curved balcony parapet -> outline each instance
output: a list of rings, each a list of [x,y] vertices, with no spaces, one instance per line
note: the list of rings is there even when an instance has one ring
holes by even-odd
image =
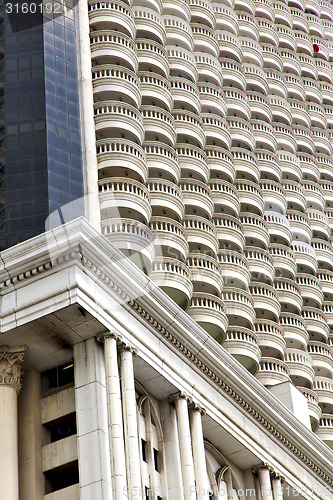
[[[289,368],[290,373],[290,377],[294,383],[298,385],[307,387],[312,388],[313,383],[315,375],[314,370],[312,366],[312,359],[310,355],[305,351],[293,348],[287,348],[285,354],[285,361]]]
[[[282,177],[282,172],[281,167],[279,161],[278,155],[269,151],[265,149],[254,150],[256,155],[258,164],[262,178],[265,178],[265,175],[269,175],[270,178],[274,178],[275,181],[280,182]]]
[[[299,160],[296,155],[297,154],[292,153],[282,150],[277,150],[276,153],[278,155],[280,167],[282,172],[286,177],[291,177],[291,179],[300,182],[302,177],[302,171]]]
[[[269,19],[270,21],[274,21],[275,17],[273,8],[272,3],[270,0],[254,0],[255,10],[255,15]]]
[[[313,237],[316,238],[329,240],[330,236],[330,231],[329,220],[326,214],[319,210],[312,209],[308,209],[307,213],[308,213],[309,220],[312,231]]]
[[[297,389],[307,398],[308,409],[310,417],[312,431],[316,431],[318,429],[320,417],[321,417],[322,411],[318,403],[318,397],[315,391],[311,389],[303,387],[297,386]]]
[[[139,38],[141,39],[136,39],[138,59],[141,70],[154,68],[154,72],[158,73],[168,79],[169,73],[169,64],[168,59],[167,52],[163,45],[153,40]]]
[[[188,143],[176,143],[176,151],[178,158],[178,163],[181,169],[183,177],[195,176],[201,180],[206,183],[208,181],[210,172],[207,155],[205,153],[202,149]]]
[[[194,41],[192,29],[189,23],[183,19],[177,16],[168,15],[164,15],[163,19],[166,35],[166,40],[169,45],[177,45],[182,47],[192,52],[194,48]]]
[[[240,222],[242,223],[245,237],[249,244],[262,247],[266,249],[268,248],[269,240],[268,225],[264,218],[258,215],[246,213],[240,213]]]
[[[303,307],[302,312],[302,317],[305,319],[307,331],[311,334],[313,334],[312,337],[315,340],[323,339],[326,340],[328,339],[329,327],[327,322],[327,318],[325,314],[321,309],[312,307]]]
[[[169,255],[181,260],[185,260],[188,256],[189,250],[189,246],[186,239],[186,232],[182,224],[172,219],[166,217],[152,216],[149,225],[151,231],[154,236],[154,242],[157,254]]]
[[[303,186],[299,182],[287,179],[282,179],[281,183],[284,189],[285,197],[288,204],[289,209],[293,209],[298,210],[305,212],[306,208],[306,204],[305,191]]]
[[[226,306],[226,312],[228,316],[229,321],[229,325],[243,326],[252,328],[255,320],[255,312],[253,306],[253,300],[251,295],[246,291],[238,288],[230,287],[224,287],[222,294],[222,298]]]
[[[269,43],[273,45],[274,46],[278,47],[279,41],[277,30],[276,30],[274,22],[273,22],[266,18],[262,18],[256,17],[257,24],[259,32],[259,39],[260,43]]]
[[[281,277],[276,277],[274,281],[274,288],[277,294],[278,299],[281,304],[281,308],[283,312],[288,312],[299,314],[301,313],[303,302],[301,295],[301,289],[299,285],[292,280],[287,278]]]
[[[278,384],[283,382],[290,381],[288,365],[284,361],[273,358],[266,357],[262,357],[260,361],[259,368],[256,378],[265,385],[269,386]]]
[[[233,154],[224,148],[217,146],[206,145],[205,151],[207,158],[207,163],[209,167],[211,178],[221,178],[230,182],[233,183],[235,179],[236,174]]]
[[[225,95],[222,89],[218,86],[208,82],[198,82],[197,87],[199,91],[199,95],[201,104],[201,109],[203,113],[209,112],[210,111],[221,116],[225,118],[227,114],[227,105],[225,101]]]
[[[197,85],[186,78],[172,76],[169,78],[171,94],[173,99],[175,109],[177,106],[184,107],[190,111],[192,111],[196,113],[200,113],[201,107],[200,97],[199,90]]]
[[[213,6],[210,1],[206,0],[189,0],[188,6],[189,5],[192,17],[198,21],[196,22],[202,22],[208,25],[212,28],[215,28],[215,21],[216,23],[215,17],[214,10]]]
[[[209,113],[203,113],[201,114],[203,125],[203,129],[205,134],[206,142],[206,146],[212,145],[216,145],[228,149],[231,147],[232,136],[231,123],[222,117],[218,115]]]
[[[238,252],[226,249],[219,249],[217,257],[221,267],[221,274],[224,280],[226,287],[238,287],[242,289],[247,289],[249,285],[250,281],[250,273],[247,261],[245,257]]]
[[[214,210],[218,211],[217,212],[221,211],[226,213],[237,217],[239,213],[240,209],[240,204],[237,190],[234,185],[226,181],[218,179],[211,178],[209,184],[215,206],[220,208]]]
[[[221,66],[217,58],[209,54],[202,52],[194,52],[195,59],[199,78],[204,81],[207,81],[216,85],[222,86],[223,77],[222,75]]]
[[[281,54],[279,48],[278,48],[273,45],[265,43],[260,44],[262,48],[263,62],[264,60],[263,68],[270,69],[271,69],[278,72],[282,72],[283,64]]]
[[[232,216],[226,214],[220,213],[214,213],[213,217],[213,221],[216,228],[217,237],[220,242],[220,248],[224,248],[228,249],[233,250],[243,251],[245,244],[245,239],[241,222],[236,218]]]
[[[295,255],[292,249],[288,246],[280,244],[271,243],[269,247],[269,251],[271,255],[273,264],[275,269],[275,273],[277,277],[286,277],[290,279],[294,279],[297,271],[297,266],[295,260]]]
[[[226,334],[226,338],[222,346],[241,363],[251,374],[256,374],[258,370],[261,353],[258,344],[258,337],[253,331],[247,328],[229,325]]]
[[[317,273],[317,278],[319,279],[321,286],[321,288],[323,292],[326,299],[331,299],[332,301],[333,291],[333,271],[326,270],[324,269],[319,269]]]
[[[292,121],[293,117],[290,104],[288,100],[280,96],[270,94],[268,97],[270,106],[272,111],[272,119],[276,122],[281,122],[289,126],[291,126]]]
[[[150,194],[151,204],[155,215],[166,215],[179,221],[184,217],[185,209],[181,190],[176,183],[160,178],[148,178],[147,185]]]
[[[244,177],[244,173],[246,178],[255,182],[259,182],[260,172],[258,164],[257,155],[247,149],[235,147],[231,149],[232,156],[233,156],[236,173],[236,177],[240,179]]]
[[[143,148],[134,142],[123,139],[105,139],[96,141],[96,149],[98,164],[98,168],[103,170],[103,173],[111,175],[118,176],[123,171],[131,171],[133,176],[138,176],[141,181],[145,182],[147,178],[148,174],[147,160],[145,152]]]
[[[157,178],[161,170],[164,174],[164,177],[178,183],[180,176],[180,167],[178,161],[178,157],[175,149],[163,143],[156,141],[151,142],[147,141],[144,144],[147,165],[149,169],[150,176]]]
[[[172,115],[167,111],[160,107],[154,106],[143,105],[140,109],[142,115],[145,133],[145,140],[151,140],[156,139],[156,135],[160,141],[164,142],[170,146],[174,146],[176,142],[176,138],[175,121]]]
[[[219,60],[221,67],[223,75],[223,82],[224,86],[231,86],[239,89],[245,91],[247,84],[247,80],[245,76],[242,64],[232,59],[225,57],[219,57]]]
[[[187,312],[192,319],[193,319],[219,343],[224,342],[225,334],[228,324],[228,319],[225,310],[225,305],[221,299],[213,295],[200,292],[194,292]]]
[[[326,241],[321,239],[313,238],[312,241],[312,245],[316,253],[317,259],[321,265],[321,267],[333,271],[333,248],[332,244]]]
[[[181,47],[173,46],[166,46],[170,69],[178,74],[183,77],[188,77],[192,82],[196,82],[198,78],[198,73],[195,56],[194,57],[193,53]]]
[[[150,278],[181,307],[185,310],[187,308],[193,293],[193,286],[191,280],[190,272],[187,266],[179,260],[168,257],[167,258],[161,257],[156,257],[153,263]]]
[[[311,273],[316,273],[318,268],[318,262],[316,257],[316,253],[313,247],[308,243],[292,240],[291,247],[295,254],[295,259],[297,266],[306,270],[307,268]]]
[[[185,215],[183,222],[187,236],[187,240],[190,246],[191,251],[196,251],[200,249],[204,252],[211,255],[216,256],[218,250],[219,244],[217,237],[216,229],[214,223],[210,221],[205,218],[194,215]]]
[[[220,57],[225,57],[233,59],[241,64],[243,58],[242,49],[238,36],[237,36],[230,32],[221,30],[216,30],[216,33],[218,41],[220,53]]]
[[[290,7],[285,3],[283,1],[273,0],[273,6],[275,17],[275,22],[282,25],[286,25],[290,28],[294,27],[293,26],[293,22],[292,17],[290,10]]]
[[[144,37],[145,33],[148,38],[154,39],[163,45],[166,43],[166,33],[164,21],[161,15],[153,10],[147,7],[137,6],[133,6],[132,10],[134,15],[136,28],[138,35]]]
[[[309,340],[309,334],[306,329],[306,324],[304,319],[299,315],[288,312],[282,312],[280,316],[280,325],[282,326],[284,338],[289,345],[292,343],[295,347],[302,349],[306,351]]]
[[[90,44],[92,60],[101,61],[101,63],[108,62],[115,62],[115,60],[121,61],[122,65],[127,67],[136,73],[138,69],[138,63],[137,46],[131,37],[119,31],[98,30],[90,32]]]
[[[261,283],[251,282],[249,289],[254,303],[254,307],[256,311],[257,317],[259,317],[275,321],[277,321],[281,312],[281,308],[276,291],[273,287],[265,283]]]
[[[293,236],[293,239],[303,241],[307,243],[311,243],[311,229],[309,224],[309,220],[306,214],[305,214],[296,210],[287,209],[286,216],[289,222],[291,231]]]
[[[321,439],[331,448],[333,448],[333,415],[331,414],[322,413],[319,423],[319,427],[316,432],[316,435]]]
[[[324,297],[321,286],[320,280],[315,276],[308,274],[302,273],[298,273],[296,281],[298,286],[299,286],[301,295],[303,299],[304,305],[312,305],[316,307],[321,307]]]
[[[308,347],[308,351],[311,356],[314,368],[316,373],[316,377],[327,377],[331,380],[332,394],[332,404],[333,402],[333,383],[332,379],[333,373],[333,361],[332,348],[327,344],[320,342],[310,341]],[[313,389],[316,389],[315,385]]]
[[[266,96],[269,92],[270,88],[270,84],[271,82],[266,75],[267,71],[260,66],[252,63],[243,63],[243,67],[244,73],[246,80],[246,86],[247,90],[261,93]]]
[[[120,0],[113,0],[102,2],[98,0],[89,0],[88,5],[89,20],[90,26],[96,26],[100,29],[107,29],[111,23],[112,29],[115,29],[115,23],[118,31],[125,32],[125,34],[133,39],[135,38],[136,30],[134,15],[132,9],[124,2]]]
[[[291,226],[288,218],[284,215],[276,211],[268,210],[264,212],[264,218],[267,224],[269,234],[270,234],[272,241],[277,243],[284,244],[290,244],[292,237]]]
[[[208,293],[219,296],[220,298],[223,286],[223,279],[221,275],[221,268],[216,258],[199,252],[191,252],[188,256],[186,263],[190,270],[191,274],[191,279],[194,286],[194,291]]]
[[[263,216],[265,205],[263,198],[262,191],[260,187],[257,183],[247,180],[243,179],[235,180],[235,186],[237,189],[239,200],[241,204],[242,210],[245,211],[244,207],[248,207],[252,213],[256,213]]]
[[[237,36],[239,32],[238,21],[237,15],[233,8],[228,5],[223,4],[213,3],[213,7],[214,13],[216,20],[216,29],[230,32]]]
[[[258,281],[270,284],[273,282],[275,275],[275,269],[273,264],[273,260],[270,253],[266,250],[257,247],[251,246],[245,247],[244,254],[248,263],[248,267],[250,271],[253,281]]]
[[[174,122],[174,126],[177,136],[177,142],[184,142],[186,141],[200,148],[203,148],[205,143],[205,138],[204,125],[202,119],[196,114],[190,111],[182,109],[183,110],[175,109],[172,113],[173,118]]]
[[[124,102],[116,101],[102,101],[94,104],[94,112],[95,128],[98,140],[104,133],[108,136],[114,137],[117,131],[119,131],[118,135],[122,134],[125,135],[125,139],[133,140],[142,144],[144,137],[144,125],[141,113],[133,106]]]

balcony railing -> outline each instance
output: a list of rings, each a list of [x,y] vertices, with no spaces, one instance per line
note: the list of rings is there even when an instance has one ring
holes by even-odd
[[[256,374],[258,370],[261,355],[259,346],[258,345],[258,337],[253,331],[247,328],[234,326],[229,325],[223,345],[223,347],[243,365],[251,374]]]

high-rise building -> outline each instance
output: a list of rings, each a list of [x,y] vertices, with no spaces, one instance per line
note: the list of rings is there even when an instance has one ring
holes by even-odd
[[[1,156],[0,246],[0,500],[296,500],[333,500],[333,5],[327,0],[44,0],[44,5],[31,2],[4,3],[0,26]]]

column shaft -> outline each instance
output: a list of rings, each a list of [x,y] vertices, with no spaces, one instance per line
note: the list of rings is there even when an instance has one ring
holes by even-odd
[[[105,357],[106,377],[108,416],[109,434],[111,450],[111,461],[112,465],[111,469],[113,486],[114,498],[120,498],[126,491],[127,484],[126,477],[126,466],[124,444],[124,440],[123,423],[121,401],[120,382],[118,367],[117,342],[116,338],[105,336],[104,341]]]
[[[192,500],[196,497],[196,493],[194,468],[192,452],[191,439],[189,420],[187,401],[187,399],[183,397],[179,397],[175,399],[175,403],[177,415],[177,419],[179,440],[181,461],[181,465],[184,491],[184,500]]]
[[[273,498],[275,500],[283,500],[283,493],[282,482],[280,477],[274,477],[276,478],[272,478],[272,482]]]
[[[190,422],[193,454],[193,458],[197,491],[197,496],[198,500],[208,500],[210,487],[208,479],[205,454],[201,413],[200,409],[195,408],[190,410]]]
[[[270,473],[268,469],[266,468],[262,468],[258,470],[258,474],[260,485],[260,489],[262,497],[262,500],[273,500],[272,490],[271,485]]]
[[[123,417],[124,427],[125,449],[127,479],[130,499],[136,499],[140,498],[139,493],[142,487],[141,482],[141,471],[140,467],[141,455],[139,451],[137,412],[137,407],[135,393],[134,371],[133,364],[133,354],[131,350],[125,348],[121,350],[120,359],[121,383]]]

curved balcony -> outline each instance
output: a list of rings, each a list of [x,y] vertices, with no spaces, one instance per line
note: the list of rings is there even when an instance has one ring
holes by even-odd
[[[290,109],[292,116],[292,121],[295,125],[293,126],[304,126],[309,128],[311,124],[311,122],[308,110],[308,106],[304,103],[294,99],[288,99],[288,101]]]
[[[296,75],[286,73],[284,74],[286,85],[288,98],[292,99],[296,99],[304,102],[307,96],[312,92],[312,88],[310,89],[310,93],[307,94],[305,89],[304,80],[300,77]]]
[[[243,212],[247,212],[255,213],[262,216],[265,207],[261,189],[260,188],[257,183],[244,179],[235,181],[235,187],[237,188],[238,196],[239,200],[241,204],[241,209]]]
[[[196,64],[196,60],[192,52],[180,47],[174,46],[167,46],[167,52],[170,71],[178,76],[187,78],[191,80],[192,82],[196,82],[198,78],[198,72]]]
[[[316,435],[322,440],[331,448],[333,448],[333,415],[324,413],[322,413],[319,423],[319,427],[316,432]]]
[[[152,216],[149,225],[154,238],[154,243],[157,255],[162,255],[174,257],[180,260],[184,260],[187,258],[189,251],[189,246],[186,239],[186,233],[182,224],[169,218]]]
[[[265,211],[264,216],[267,225],[271,243],[287,244],[288,245],[291,243],[292,235],[290,225],[288,218],[284,215],[274,211]]]
[[[293,27],[293,23],[292,16],[290,11],[290,7],[286,6],[288,5],[282,1],[273,0],[273,6],[275,17],[275,22],[279,24],[287,26],[291,28]]]
[[[326,129],[327,127],[332,128],[333,128],[333,106],[325,104],[324,104],[323,108],[324,116],[321,123],[314,123],[313,126],[318,126]],[[324,122],[324,126],[323,124]]]
[[[284,48],[286,48],[294,52],[296,52],[297,48],[296,42],[293,30],[290,28],[284,25],[280,24],[275,24],[276,29],[278,34],[279,42],[279,47]]]
[[[318,165],[322,179],[329,179],[331,182],[333,179],[333,162],[331,156],[320,154],[316,154],[315,156],[318,163]],[[325,189],[324,187],[321,188]]]
[[[306,328],[310,336],[310,339],[313,340],[327,341],[328,338],[329,328],[325,314],[321,309],[312,307],[303,307],[302,316],[305,320],[306,324]]]
[[[319,4],[321,9],[321,17],[324,24],[326,18],[332,21],[333,21],[333,13],[331,4],[330,0],[319,0]]]
[[[267,95],[269,89],[268,84],[269,83],[264,69],[254,64],[243,63],[243,69],[246,80],[246,87],[247,91],[258,92]]]
[[[229,32],[237,36],[239,31],[238,24],[238,20],[237,15],[233,8],[227,5],[214,3],[213,5],[214,13],[216,20],[216,29]]]
[[[97,61],[101,64],[106,64],[111,61],[114,62],[119,61],[121,65],[135,72],[138,70],[138,60],[136,44],[130,37],[123,33],[116,31],[96,31],[90,33],[90,42],[91,56],[93,61]]]
[[[257,159],[255,154],[245,149],[239,148],[232,148],[231,152],[233,156],[236,173],[236,177],[240,179],[245,178],[257,182],[259,181],[260,171],[258,165]]]
[[[262,384],[266,386],[270,386],[278,384],[283,382],[290,381],[289,374],[289,370],[288,366],[284,361],[273,358],[266,357],[262,357],[259,366],[259,370],[256,377]]]
[[[312,431],[316,431],[319,426],[319,422],[322,412],[320,407],[318,403],[318,396],[314,391],[310,389],[297,386],[297,389],[306,397],[307,401]]]
[[[325,81],[332,84],[333,83],[333,79],[331,63],[328,62],[317,58],[314,60],[315,64],[318,74],[320,80]]]
[[[226,181],[219,179],[211,179],[209,185],[212,194],[212,198],[216,208],[216,212],[222,212],[237,217],[239,213],[240,209],[240,205],[237,191],[234,185]]]
[[[259,41],[259,31],[256,19],[253,15],[243,11],[236,11],[237,16],[238,20],[239,33],[238,33],[240,37],[247,37],[256,41]]]
[[[330,301],[324,301],[323,304],[323,311],[327,319],[327,322],[330,328],[333,326],[333,308],[332,301],[328,300]],[[330,336],[329,340],[331,347],[332,345],[332,341]]]
[[[126,214],[128,218],[132,218],[147,223],[151,216],[150,196],[146,187],[139,182],[128,178],[108,178],[99,180],[99,196],[101,213],[103,219],[122,216]]]
[[[253,306],[253,299],[249,293],[241,289],[230,287],[231,288],[224,287],[222,294],[222,298],[226,306],[226,313],[228,317],[229,323],[229,327],[236,325],[237,327],[242,326],[248,328],[252,328],[254,324],[255,318],[255,312]]]
[[[318,376],[316,374],[314,382],[313,388],[318,398],[318,402],[321,407],[326,411],[333,412],[333,383],[331,375],[325,376]]]
[[[283,312],[290,312],[294,314],[300,314],[302,308],[303,302],[301,295],[301,289],[295,281],[287,278],[281,277],[276,277],[274,284],[274,288],[276,292],[278,299],[281,304],[281,308]]]
[[[280,50],[283,63],[283,72],[290,73],[300,76],[301,76],[301,67],[299,57],[297,53],[295,53],[291,50],[285,48],[281,48]]]
[[[152,40],[146,39],[136,39],[137,50],[139,66],[142,71],[146,70],[147,71],[152,70],[157,73],[162,75],[163,77],[168,78],[169,74],[169,66],[167,54],[166,49],[160,44]]]
[[[217,234],[217,237],[220,243],[220,247],[241,252],[242,252],[245,246],[245,238],[243,233],[243,229],[242,225],[238,219],[229,215],[223,214],[213,214],[213,222],[215,226]]]
[[[233,287],[247,290],[250,282],[250,273],[246,259],[243,255],[237,252],[231,250],[221,249],[218,252],[218,260],[220,264],[221,268],[221,274],[223,278],[226,287]]]
[[[309,224],[309,220],[306,214],[295,210],[290,210],[288,209],[286,214],[289,221],[291,231],[293,236],[293,240],[305,242],[310,244],[311,238],[311,229]]]
[[[275,18],[274,9],[273,11],[272,2],[269,0],[256,0],[254,1],[255,7],[255,14],[256,16],[265,18],[273,22]]]
[[[280,316],[280,325],[282,326],[284,338],[287,343],[287,345],[291,345],[296,348],[306,350],[309,340],[309,335],[306,329],[306,325],[304,319],[299,315],[293,314],[289,312],[282,312]]]
[[[333,382],[332,378],[333,372],[333,362],[332,349],[328,344],[320,342],[310,341],[308,347],[308,351],[312,359],[313,367],[317,376],[324,377],[330,377],[332,384],[333,388]],[[333,404],[333,392],[331,398]]]
[[[261,353],[259,348],[257,335],[251,330],[247,328],[236,326],[229,326],[227,330],[226,337],[223,346],[227,351],[251,373],[255,375],[258,370]]]
[[[143,5],[147,5],[148,6],[155,11],[160,14],[161,14],[163,9],[163,5],[162,0],[143,0],[145,1],[141,2]],[[139,4],[140,6],[140,2],[138,2],[135,0],[133,1],[128,2],[132,5]]]
[[[332,148],[331,139],[329,133],[325,130],[320,129],[322,128],[313,127],[312,126],[311,131],[313,135],[313,139],[316,153],[320,153],[324,154],[331,155],[333,150]]]
[[[223,281],[221,274],[220,266],[215,258],[198,252],[191,252],[188,257],[187,261],[187,265],[190,269],[191,277],[195,292],[200,292],[212,294],[220,297],[223,286]]]
[[[96,149],[98,165],[98,169],[102,172],[103,177],[111,176],[120,176],[129,172],[131,172],[130,176],[144,182],[146,181],[148,175],[148,171],[145,152],[140,146],[133,142],[122,139],[117,139],[109,140],[108,139],[96,141]]]
[[[184,216],[185,209],[180,188],[174,183],[164,179],[158,178],[149,178],[147,182],[147,186],[150,192],[151,204],[155,216],[164,216],[181,221]]]
[[[203,148],[205,143],[205,134],[202,119],[196,114],[189,111],[183,109],[181,110],[175,109],[172,114],[174,120],[174,124],[175,130],[177,134],[177,142],[188,142],[200,148]]]
[[[252,64],[259,67],[263,67],[263,61],[262,50],[259,42],[247,37],[239,37],[238,39],[242,50],[243,58],[243,62],[248,64]]]
[[[190,273],[188,267],[180,261],[169,257],[165,258],[161,257],[156,257],[153,265],[150,277],[154,282],[158,286],[183,309],[187,308],[190,302],[193,292],[193,286],[190,277]]]
[[[149,104],[153,101],[156,105],[165,109],[170,112],[173,106],[173,97],[171,91],[171,86],[169,81],[163,77],[155,73],[148,73],[139,71],[138,75],[140,79],[140,88],[142,99],[143,104]]]
[[[288,247],[289,246],[279,244],[275,244],[271,243],[269,247],[269,250],[273,264],[276,271],[276,276],[282,276],[294,280],[297,270],[297,266],[295,262],[295,256],[293,250]]]
[[[292,153],[288,153],[287,151],[280,150],[276,152],[278,156],[281,170],[284,177],[295,180],[295,181],[300,182],[302,177],[302,171],[299,160],[296,155]]]
[[[283,213],[285,213],[287,207],[287,203],[284,189],[281,183],[276,182],[271,180],[261,180],[260,185],[262,192],[263,199],[265,203],[266,209]]]
[[[308,274],[298,273],[296,281],[300,289],[301,296],[303,299],[303,304],[307,306],[321,307],[323,300],[324,296],[321,287],[319,279],[315,276]]]
[[[319,263],[320,268],[324,269],[333,270],[333,248],[332,244],[324,240],[312,238],[312,245],[316,253],[316,257]]]
[[[235,116],[239,117],[246,120],[250,120],[251,112],[248,102],[248,98],[246,93],[237,89],[230,87],[224,87],[225,100],[227,104],[228,115]]]
[[[250,246],[245,248],[244,254],[247,260],[249,270],[251,274],[251,280],[265,283],[272,284],[275,276],[275,271],[272,258],[269,252],[260,248]]]
[[[259,31],[259,39],[260,43],[266,43],[278,47],[279,42],[279,38],[275,27],[274,22],[264,18],[260,18],[256,17],[257,24]]]
[[[316,253],[314,249],[310,244],[298,241],[292,241],[291,247],[295,254],[295,260],[297,265],[301,271],[316,273],[318,268],[318,264],[316,256]]]
[[[230,123],[228,123],[226,119],[215,114],[209,113],[202,113],[201,116],[203,124],[203,129],[205,134],[206,142],[206,146],[209,146],[211,144],[215,145],[229,149],[231,145],[231,136]]]
[[[243,68],[241,64],[231,59],[219,57],[219,61],[222,69],[223,77],[223,84],[226,86],[237,88],[243,91],[246,89],[247,81],[245,77]]]
[[[333,105],[333,84],[330,84],[326,82],[320,82],[320,85],[323,103],[331,105]]]
[[[211,3],[207,0],[189,0],[189,4],[192,18],[195,22],[199,22],[213,28],[215,27],[215,19],[213,7]]]
[[[308,12],[305,13],[308,22],[310,35],[313,35],[321,38],[325,38],[325,31],[323,26],[322,21],[318,16]]]
[[[331,296],[333,295],[333,272],[328,270],[318,270],[317,274],[317,278],[319,279],[322,291],[323,292],[326,299]]]
[[[312,36],[311,34],[310,38],[313,45],[315,44],[318,45],[319,49],[318,56],[327,61],[329,60],[329,53],[327,43],[324,39],[316,36]]]
[[[90,26],[92,26],[96,29],[107,30],[111,26],[113,30],[121,32],[133,39],[136,33],[136,29],[134,17],[132,10],[126,3],[120,0],[114,0],[103,2],[98,1],[100,0],[89,0],[88,4],[89,22]]]
[[[191,23],[192,34],[196,51],[202,51],[210,54],[214,56],[214,57],[218,57],[219,53],[219,48],[217,40],[215,35],[215,31],[211,28],[208,27],[201,24],[197,24]]]
[[[248,105],[250,109],[250,115],[253,119],[257,119],[262,120],[268,122],[272,122],[272,112],[268,98],[262,94],[258,92],[248,91],[247,93]]]
[[[208,82],[218,86],[222,86],[223,77],[222,76],[221,66],[218,59],[211,55],[205,53],[199,52],[194,53],[197,68],[198,72],[199,80],[204,82]]]
[[[312,78],[316,80],[318,77],[318,73],[313,57],[310,56],[306,54],[301,53],[299,54],[299,58],[301,69],[301,76],[308,78]]]
[[[264,319],[259,319],[255,321],[254,329],[258,337],[258,343],[260,348],[263,355],[270,357],[279,358],[283,359],[286,347],[286,343],[283,337],[283,329],[278,323]]]
[[[185,48],[186,50],[193,51],[194,47],[194,41],[191,27],[189,23],[183,19],[176,16],[164,15],[163,18],[167,40],[167,45],[176,45]]]
[[[290,13],[292,17],[292,26],[293,30],[298,30],[302,32],[304,32],[308,34],[309,30],[308,22],[304,11],[304,5],[302,10],[293,6],[291,7],[290,8]]]
[[[174,103],[174,107],[179,109],[183,108],[193,112],[199,114],[201,109],[201,104],[199,90],[196,84],[185,78],[173,77],[169,78],[170,83],[170,87],[172,98]]]
[[[300,350],[292,348],[287,348],[285,355],[285,360],[288,366],[291,380],[296,384],[294,385],[304,386],[311,389],[314,379],[315,372],[312,367],[312,361],[311,357],[307,352]]]
[[[205,183],[193,178],[182,178],[179,183],[180,189],[181,187],[183,201],[186,209],[186,213],[194,212],[199,215],[210,218],[212,217],[214,210],[214,204],[212,194],[210,189]]]
[[[236,174],[233,155],[225,149],[218,146],[211,146],[207,145],[205,150],[207,158],[207,163],[209,167],[211,178],[220,178],[228,181],[232,183],[234,182]]]
[[[275,152],[277,146],[277,142],[273,126],[270,124],[260,120],[255,120],[251,119],[251,123],[253,130],[253,134],[255,138],[255,145],[257,149],[263,148],[270,151]]]
[[[190,144],[186,143],[177,143],[176,150],[178,158],[178,163],[181,169],[183,177],[193,177],[207,183],[209,178],[210,172],[209,166],[207,162],[208,160],[206,154],[199,148]]]
[[[98,102],[94,104],[94,109],[95,129],[97,133],[97,138],[101,138],[105,134],[109,137],[118,137],[121,133],[125,135],[125,139],[132,140],[139,143],[142,143],[144,138],[144,130],[142,116],[136,108],[123,102],[111,101],[105,101],[103,102]]]
[[[282,173],[278,157],[276,154],[264,149],[260,149],[255,151],[260,172],[263,179],[267,177],[272,178],[278,182],[281,182]]]
[[[194,320],[208,333],[219,343],[224,342],[225,334],[228,324],[228,319],[225,310],[225,306],[222,300],[214,295],[198,292],[194,292],[187,313]]]
[[[144,144],[147,164],[151,177],[162,177],[177,183],[180,177],[180,168],[177,155],[174,149],[162,143],[156,141],[152,142],[146,142]]]
[[[277,148],[292,153],[296,153],[297,144],[294,131],[292,127],[283,124],[275,121],[272,125],[274,132],[276,140]]]
[[[227,106],[225,100],[225,95],[223,91],[220,87],[213,84],[202,82],[198,82],[197,86],[199,90],[199,94],[201,103],[201,111],[204,113],[211,112],[219,115],[226,118],[227,112]]]
[[[269,95],[268,97],[271,110],[272,114],[272,120],[283,123],[289,126],[291,125],[293,116],[291,110],[288,100],[280,96],[273,95]]]
[[[141,106],[140,110],[142,115],[145,134],[145,140],[150,141],[157,140],[161,142],[164,142],[170,146],[174,146],[176,141],[175,120],[169,112],[156,106],[146,106]]]
[[[255,146],[255,140],[253,130],[251,125],[248,121],[241,118],[236,117],[232,116],[233,117],[228,117],[228,121],[230,129],[231,143],[233,147],[244,148],[253,151]]]
[[[245,237],[248,245],[252,245],[257,246],[264,249],[268,248],[269,241],[269,237],[267,224],[264,218],[260,216],[254,214],[240,213],[240,221],[243,227]]]
[[[256,313],[257,318],[267,319],[275,321],[278,321],[279,316],[281,311],[281,307],[275,289],[271,286],[267,284],[263,283],[250,283],[250,293],[253,299],[254,306]]]
[[[313,45],[309,36],[307,33],[298,30],[294,30],[294,36],[297,48],[297,52],[300,53],[304,53],[312,57],[313,55]]]
[[[127,257],[132,261],[143,271],[149,274],[151,269],[152,263],[154,259],[154,254],[153,235],[149,228],[144,224],[135,220],[123,218],[113,218],[101,221],[101,232],[112,244],[115,247],[124,254],[124,258]]]
[[[190,215],[185,215],[183,222],[186,232],[187,238],[187,242],[189,243],[191,251],[197,251],[205,253],[209,255],[215,256],[217,253],[219,245],[216,229],[213,223],[202,217]]]
[[[300,162],[301,167],[303,172],[303,179],[318,182],[319,180],[320,174],[320,170],[318,167],[318,163],[316,158],[314,155],[310,155],[306,153],[301,152],[297,152],[297,156]]]
[[[311,209],[313,210],[308,210],[308,214],[310,225],[312,232],[313,238],[328,240],[330,236],[330,230],[328,217],[321,211]]]
[[[237,62],[242,63],[242,48],[239,40],[237,36],[227,31],[216,30],[215,34],[216,33],[218,41],[220,54],[221,57],[233,59]]]
[[[280,72],[282,72],[283,64],[281,54],[279,48],[269,44],[267,44],[261,43],[263,59],[264,62],[263,67],[267,69],[271,69]]]
[[[288,205],[289,209],[305,212],[306,208],[306,204],[305,191],[303,187],[300,183],[295,181],[291,181],[287,179],[281,181],[283,186],[286,200]]]
[[[312,79],[313,78],[303,78],[303,86],[305,94],[306,100],[313,101],[318,103],[321,104],[322,102],[321,90],[320,85],[317,81]]]
[[[137,33],[139,37],[145,38],[149,38],[165,46],[166,38],[166,34],[164,22],[162,16],[150,8],[138,6],[134,6],[133,11]]]
[[[293,125],[293,129],[295,138],[297,143],[297,149],[298,151],[313,155],[314,153],[315,147],[313,134],[311,130],[305,126]]]

